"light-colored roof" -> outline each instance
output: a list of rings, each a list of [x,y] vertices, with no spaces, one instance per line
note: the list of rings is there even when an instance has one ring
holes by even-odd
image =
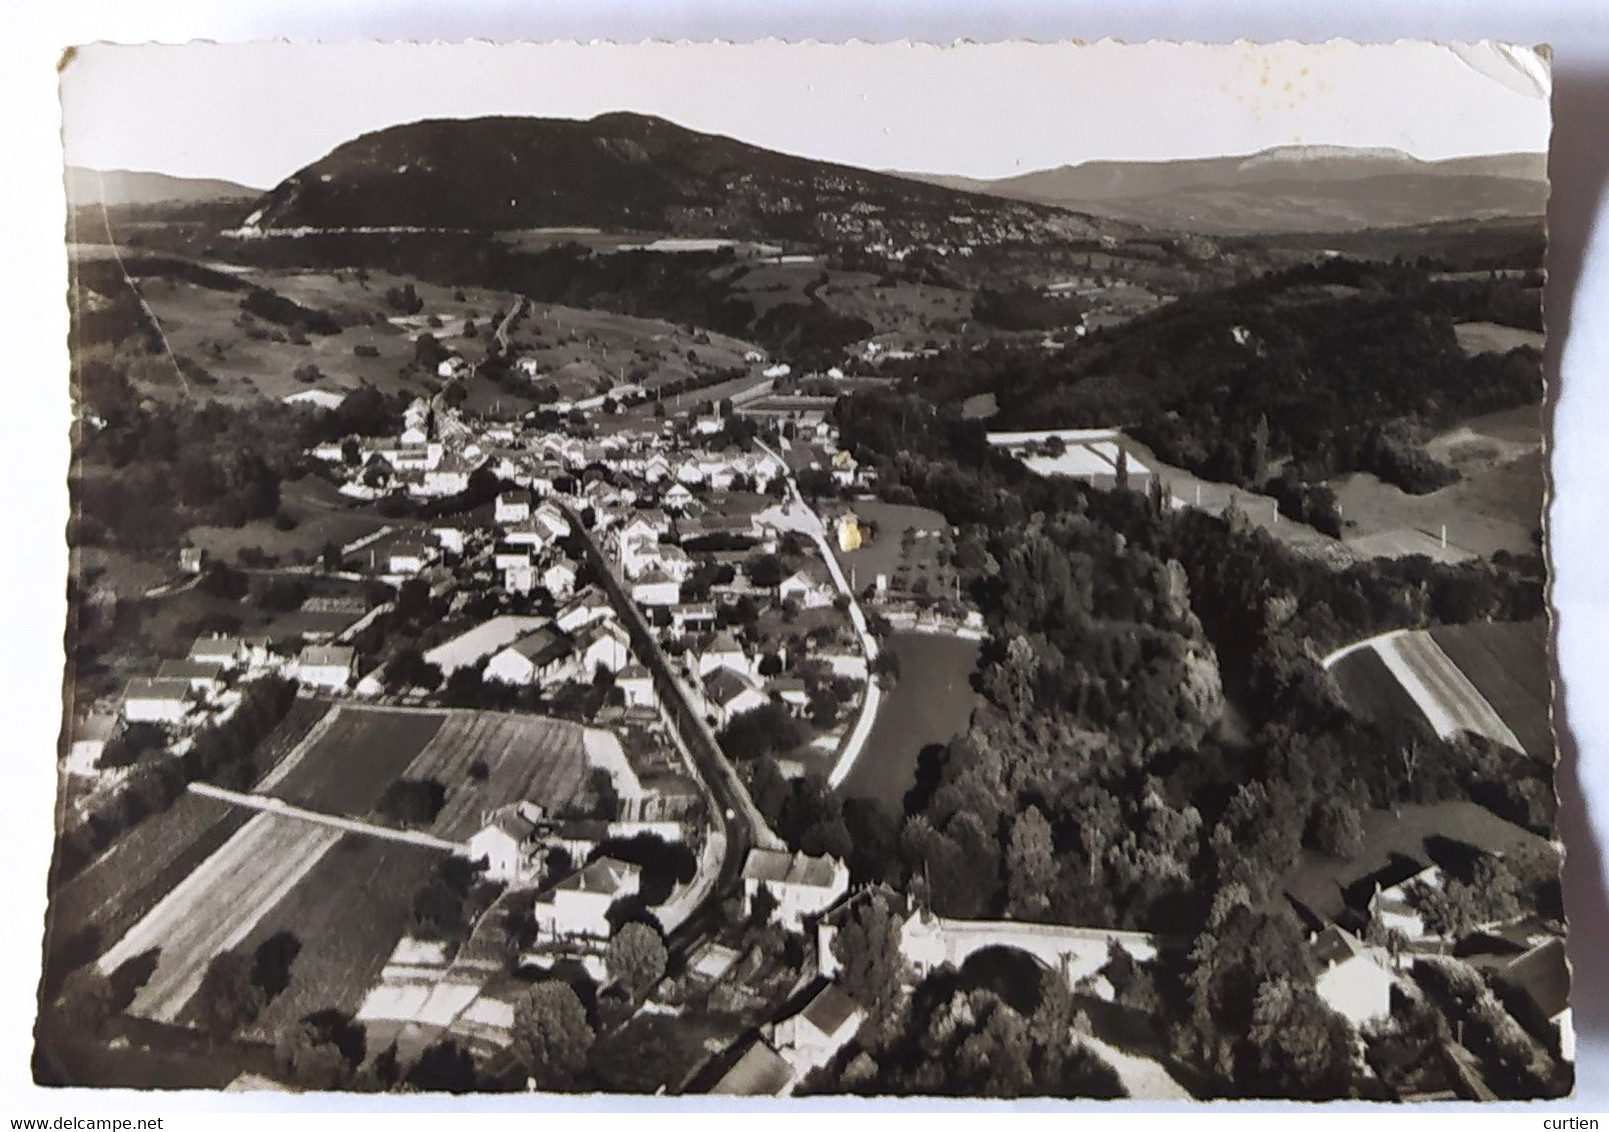
[[[610,857],[600,857],[581,870],[560,882],[556,887],[563,890],[585,892],[613,896],[623,890],[640,875],[640,868],[636,865]]]
[[[304,666],[337,666],[349,668],[354,662],[355,650],[347,646],[333,646],[309,645],[299,654],[298,663]]]
[[[648,668],[640,664],[633,663],[622,669],[617,676],[617,681],[638,680],[651,680],[652,676]]]
[[[173,678],[134,677],[128,682],[125,698],[132,699],[178,701],[186,700],[191,692],[188,680]]]

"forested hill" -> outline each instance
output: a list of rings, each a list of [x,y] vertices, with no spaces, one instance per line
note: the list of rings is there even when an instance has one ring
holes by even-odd
[[[1334,260],[1269,275],[1225,290],[1191,295],[1123,326],[1097,333],[1056,355],[996,351],[949,359],[924,374],[923,386],[940,399],[995,391],[1001,409],[991,428],[1125,426],[1167,460],[1217,480],[1253,485],[1262,481],[1271,463],[1289,455],[1302,465],[1302,479],[1315,480],[1350,470],[1373,470],[1413,491],[1433,488],[1415,483],[1413,469],[1388,466],[1413,459],[1411,435],[1476,414],[1541,400],[1540,355],[1532,348],[1466,358],[1452,329],[1459,322],[1485,320],[1540,331],[1539,278],[1437,280],[1426,265],[1368,264]]]
[[[288,178],[262,198],[247,223],[260,229],[414,227],[494,231],[571,226],[812,243],[893,240],[900,243],[1021,239],[1053,228],[1086,237],[1102,225],[1046,205],[1000,199],[762,149],[727,137],[699,133],[658,118],[616,112],[585,121],[508,117],[421,121],[361,135]]]

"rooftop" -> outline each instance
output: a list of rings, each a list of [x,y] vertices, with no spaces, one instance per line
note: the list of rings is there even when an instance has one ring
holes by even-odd
[[[594,893],[610,896],[618,894],[636,880],[640,873],[639,866],[610,857],[600,857],[581,870],[559,882],[556,888],[561,890]]]
[[[750,851],[743,868],[743,879],[767,883],[777,883],[815,887],[829,887],[834,883],[839,865],[835,859],[828,856],[812,857],[800,852],[790,854],[784,851],[770,850],[756,848]]]
[[[793,1068],[764,1041],[756,1041],[710,1091],[718,1095],[759,1096],[780,1096],[793,1081]]]
[[[801,1012],[801,1016],[824,1035],[835,1035],[860,1009],[859,1005],[835,983],[829,983]]]

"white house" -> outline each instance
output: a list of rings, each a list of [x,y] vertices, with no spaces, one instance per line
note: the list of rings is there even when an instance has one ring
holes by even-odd
[[[1368,913],[1386,929],[1398,931],[1411,941],[1436,940],[1441,938],[1431,932],[1408,896],[1408,888],[1417,883],[1433,888],[1441,888],[1442,874],[1439,866],[1432,864],[1427,866],[1415,875],[1389,887],[1377,888],[1368,905]]]
[[[493,564],[496,569],[505,570],[516,566],[533,567],[534,549],[528,544],[513,543],[505,541],[496,544],[493,553]]]
[[[557,884],[547,896],[538,899],[532,908],[538,931],[551,935],[566,936],[584,936],[602,940],[612,935],[607,912],[616,901],[636,894],[641,886],[639,866],[609,857],[601,857]]]
[[[422,572],[435,557],[435,549],[425,537],[414,532],[406,532],[392,541],[387,551],[387,573],[395,575],[416,575]]]
[[[506,525],[502,530],[501,543],[506,545],[525,546],[535,551],[545,547],[551,540],[545,527],[533,518],[528,519]]]
[[[796,597],[806,609],[822,608],[831,605],[837,593],[828,577],[825,566],[813,561],[783,580],[778,587],[778,599],[785,601]]]
[[[550,501],[545,501],[532,513],[532,519],[546,531],[550,540],[566,538],[571,534],[571,526],[563,511]]]
[[[662,506],[667,510],[679,512],[685,509],[695,500],[695,496],[685,484],[678,482],[672,485],[664,494],[661,500]]]
[[[699,651],[696,658],[696,675],[702,679],[724,667],[747,675],[751,670],[751,663],[746,653],[728,630],[720,630]]]
[[[223,670],[231,670],[245,661],[247,656],[247,646],[241,638],[229,636],[214,636],[210,637],[199,637],[193,642],[188,654],[189,659],[193,661],[218,664]]]
[[[675,634],[679,635],[709,631],[715,627],[717,618],[713,603],[695,603],[677,604],[671,608],[672,629]]]
[[[123,715],[128,722],[178,723],[188,714],[194,704],[194,694],[188,681],[183,679],[139,677],[130,680],[125,693]]]
[[[302,650],[297,660],[297,678],[303,684],[330,690],[345,690],[350,684],[355,673],[356,657],[354,648],[342,646],[309,645]]]
[[[523,522],[530,518],[532,507],[532,499],[529,491],[517,490],[500,493],[496,498],[494,510],[494,521],[499,524],[509,524]]]
[[[576,670],[579,678],[586,680],[601,666],[613,673],[618,673],[630,663],[631,657],[628,633],[615,621],[605,621],[585,628],[576,638],[574,649]]]
[[[704,696],[717,726],[724,727],[736,716],[763,706],[769,702],[767,697],[747,675],[729,668],[719,668],[702,681]]]
[[[804,1008],[797,1013],[775,1024],[771,1044],[801,1078],[811,1071],[828,1063],[840,1049],[852,1039],[866,1017],[866,1011],[835,983],[829,983],[814,996]]]
[[[527,561],[506,566],[503,571],[503,587],[506,592],[524,595],[532,592],[536,585],[537,577],[535,568]]]
[[[588,625],[615,617],[615,612],[607,599],[596,586],[589,586],[569,600],[567,604],[559,610],[554,620],[557,627],[564,632],[574,633]]]
[[[561,555],[546,567],[541,576],[542,584],[555,599],[561,601],[568,600],[573,594],[579,575],[577,565],[566,557]]]
[[[462,555],[465,547],[465,531],[462,527],[451,524],[442,524],[431,528],[430,535],[436,539],[438,544],[444,551],[457,555]]]
[[[345,394],[337,391],[315,388],[288,395],[281,399],[285,404],[297,405],[324,410],[335,410],[347,399]]]
[[[652,675],[647,668],[639,664],[631,664],[617,672],[615,684],[623,693],[626,707],[654,707],[657,702]]]
[[[203,697],[215,695],[223,689],[223,665],[216,661],[200,661],[188,659],[168,659],[161,662],[157,674],[157,679],[178,679],[187,681],[192,690]]]
[[[1389,1015],[1391,1007],[1391,988],[1394,980],[1389,957],[1383,948],[1367,946],[1354,935],[1335,925],[1330,925],[1314,936],[1310,946],[1311,954],[1322,969],[1315,979],[1315,987],[1321,999],[1356,1026]]]
[[[544,626],[518,640],[494,654],[487,664],[485,678],[523,686],[539,683],[544,684],[561,679],[571,670],[573,651],[571,641],[550,626]]]
[[[756,848],[750,850],[742,871],[746,904],[752,911],[754,899],[762,886],[768,890],[777,903],[772,919],[795,931],[802,930],[804,918],[820,914],[837,902],[848,891],[849,873],[845,862],[829,856],[813,857],[805,854]]]
[[[679,603],[681,596],[681,584],[660,569],[653,569],[632,583],[631,596],[639,605],[654,606],[671,606]]]
[[[485,826],[470,838],[467,845],[467,856],[472,861],[485,860],[487,878],[505,883],[523,879],[540,866],[542,820],[544,815],[540,807],[523,801],[501,807],[494,811]]]

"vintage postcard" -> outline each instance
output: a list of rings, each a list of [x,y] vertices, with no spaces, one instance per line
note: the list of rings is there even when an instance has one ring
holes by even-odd
[[[177,1089],[1420,1101],[1561,1097],[1574,1086],[1547,638],[1542,294],[1551,84],[1547,49],[1499,45],[769,44],[84,46],[61,67],[73,406],[67,689],[33,1075],[45,1085]]]

